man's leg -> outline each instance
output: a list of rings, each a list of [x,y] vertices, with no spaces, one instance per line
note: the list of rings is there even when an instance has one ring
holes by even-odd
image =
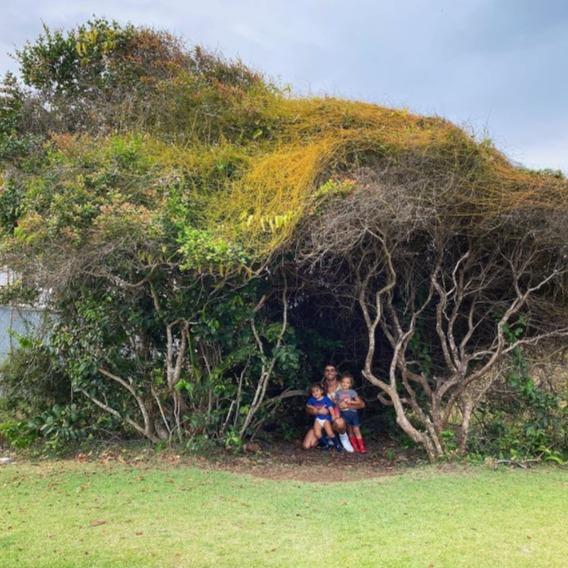
[[[333,425],[334,430],[338,433],[341,443],[343,447],[347,452],[352,453],[355,451],[349,440],[349,438],[346,432],[346,423],[344,419],[340,417],[334,420]]]
[[[304,438],[303,443],[302,445],[305,450],[313,448],[317,445],[318,441],[317,437],[315,435],[314,430],[315,429],[311,428],[310,429],[306,434]]]
[[[343,417],[339,417],[333,420],[333,428],[338,434],[342,434],[346,433],[347,426],[345,421]]]

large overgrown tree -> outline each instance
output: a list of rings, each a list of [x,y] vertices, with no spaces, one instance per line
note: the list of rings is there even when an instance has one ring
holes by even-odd
[[[433,458],[449,453],[446,441],[456,426],[461,450],[466,450],[469,420],[492,372],[516,347],[566,332],[566,180],[551,172],[533,172],[511,165],[490,143],[478,141],[449,122],[364,103],[326,98],[294,98],[242,64],[184,44],[168,33],[96,19],[66,32],[46,29],[16,53],[21,73],[5,77],[0,102],[0,217],[2,262],[22,276],[14,292],[27,300],[37,293],[57,317],[48,345],[41,346],[41,361],[50,354],[54,372],[93,418],[153,440],[187,441],[202,435],[236,444],[253,435],[288,396],[298,396],[310,377],[310,361],[322,361],[340,336],[329,332],[329,325],[343,326],[341,320],[326,319],[326,326],[302,316],[321,301],[349,319],[353,343],[366,354],[351,353],[384,402],[394,406],[400,427]]]

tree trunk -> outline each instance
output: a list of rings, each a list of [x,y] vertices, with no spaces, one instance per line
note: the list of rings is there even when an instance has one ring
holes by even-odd
[[[470,399],[466,399],[463,405],[462,410],[462,419],[459,431],[458,440],[458,450],[459,454],[463,456],[466,452],[471,419],[473,413],[474,407],[474,402]]]

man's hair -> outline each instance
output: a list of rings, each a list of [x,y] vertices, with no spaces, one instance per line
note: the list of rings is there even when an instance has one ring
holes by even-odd
[[[326,365],[325,363],[324,370],[328,368],[329,367],[331,367],[335,369],[336,370],[337,370],[337,366],[335,364],[331,363],[327,363]]]

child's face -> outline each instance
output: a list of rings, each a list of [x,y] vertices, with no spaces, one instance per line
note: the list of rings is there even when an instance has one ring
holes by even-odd
[[[313,387],[311,391],[312,396],[313,396],[317,399],[321,398],[323,395],[323,390],[319,387]]]
[[[351,388],[352,386],[352,382],[350,378],[349,377],[345,377],[341,379],[340,384],[342,389],[347,390]]]

